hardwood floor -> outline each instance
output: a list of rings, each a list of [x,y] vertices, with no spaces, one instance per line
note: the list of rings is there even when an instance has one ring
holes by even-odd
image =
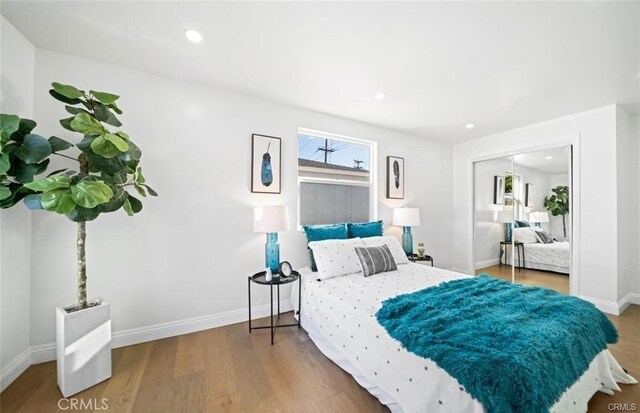
[[[553,289],[564,294],[569,294],[569,276],[551,272],[526,269],[515,269],[515,278],[516,282],[526,285],[539,286]],[[512,280],[511,266],[503,265],[496,265],[475,270],[477,274],[486,273],[492,276],[510,281]]]
[[[278,329],[275,346],[270,345],[268,330],[258,330],[249,334],[247,322],[113,350],[113,378],[72,397],[85,402],[107,400],[108,412],[350,412],[388,412],[387,408],[356,383],[354,379],[323,355],[315,346],[304,331],[293,328]],[[4,413],[19,412],[30,413],[69,411],[68,405],[57,406],[61,396],[56,384],[55,361],[32,366],[0,395],[0,411]],[[632,306],[619,317],[609,316],[620,332],[621,340],[611,347],[611,351],[624,368],[636,378],[640,377],[640,306]],[[610,396],[598,392],[589,403],[589,412],[607,412],[609,403],[640,403],[640,385],[621,385],[623,391]],[[86,409],[73,411],[93,411]]]

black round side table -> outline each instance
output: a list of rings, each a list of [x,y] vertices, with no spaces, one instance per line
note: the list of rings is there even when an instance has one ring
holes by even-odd
[[[421,257],[416,254],[412,254],[407,257],[409,260],[410,261],[414,263],[416,262],[423,261],[430,262],[432,267],[433,267],[433,258],[429,255],[424,255]]]
[[[249,333],[255,329],[264,329],[269,328],[271,331],[271,344],[274,345],[274,339],[276,328],[297,326],[300,330],[301,308],[301,281],[299,282],[298,289],[298,309],[297,313],[298,317],[298,322],[295,324],[286,324],[280,325],[278,324],[280,317],[280,285],[288,284],[300,279],[301,275],[296,271],[292,271],[291,276],[287,277],[280,276],[272,278],[271,282],[266,280],[266,271],[262,271],[248,277],[248,294],[249,304],[248,308],[249,312]],[[266,285],[270,287],[270,325],[268,326],[252,327],[251,308],[251,282],[262,285]],[[277,318],[274,325],[273,287],[275,286],[277,290]]]

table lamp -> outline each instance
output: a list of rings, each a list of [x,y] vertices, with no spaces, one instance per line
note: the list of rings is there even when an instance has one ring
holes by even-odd
[[[254,207],[253,226],[253,232],[266,233],[265,254],[265,267],[270,269],[272,273],[277,274],[279,263],[279,254],[278,231],[287,231],[289,228],[289,218],[287,206],[261,206],[259,207]]]
[[[542,228],[542,223],[548,223],[549,221],[549,217],[547,212],[543,211],[539,212],[533,212],[529,213],[529,221],[539,228]]]
[[[420,217],[418,208],[411,208],[405,207],[403,208],[394,208],[393,213],[392,225],[397,226],[403,226],[403,231],[402,242],[404,251],[408,255],[413,255],[413,241],[411,231],[411,226],[420,226]]]
[[[495,218],[495,222],[504,223],[504,228],[505,242],[512,242],[512,230],[514,218],[514,214],[512,210],[504,210],[502,211],[498,211]]]

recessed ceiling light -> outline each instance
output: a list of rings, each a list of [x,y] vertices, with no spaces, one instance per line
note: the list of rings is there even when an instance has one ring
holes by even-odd
[[[194,43],[198,43],[202,42],[203,37],[202,36],[199,32],[195,30],[190,29],[185,31],[185,37],[190,41]]]
[[[378,91],[374,96],[374,99],[379,100],[384,100],[387,96],[386,92],[382,91]]]
[[[476,126],[473,123],[469,123],[465,125],[465,128],[468,129],[472,129]]]
[[[554,157],[551,156],[546,156],[545,159],[550,160]]]

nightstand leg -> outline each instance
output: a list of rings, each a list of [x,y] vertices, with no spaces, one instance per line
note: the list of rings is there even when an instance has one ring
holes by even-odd
[[[278,315],[277,317],[279,320],[280,316],[280,298],[279,283],[277,286],[277,313]]]
[[[248,278],[248,302],[249,322],[249,332],[250,334],[252,330],[251,317],[251,278]]]
[[[273,346],[274,342],[274,333],[275,331],[273,321],[273,285],[271,285],[270,288],[270,299],[271,297],[270,304],[270,321],[271,343]]]

